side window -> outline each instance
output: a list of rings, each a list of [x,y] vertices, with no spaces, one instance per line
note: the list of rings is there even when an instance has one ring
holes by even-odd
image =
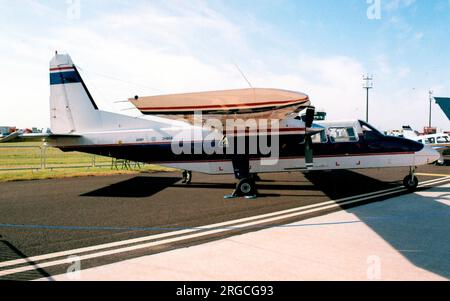
[[[349,138],[351,142],[355,142],[358,141],[358,137],[353,127],[349,127],[348,129],[347,127],[347,131]]]
[[[431,137],[427,139],[427,141],[428,139],[427,144],[432,144],[436,143],[435,140],[435,138],[433,137]]]
[[[447,137],[445,136],[441,136],[443,137],[438,137],[437,139],[437,143],[448,143],[449,141]]]
[[[329,131],[330,141],[334,143],[345,142],[354,142],[358,141],[358,138],[355,131],[353,127],[336,127],[334,128],[329,128]]]

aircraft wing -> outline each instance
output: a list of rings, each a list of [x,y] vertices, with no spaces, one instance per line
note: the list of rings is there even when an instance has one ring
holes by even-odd
[[[228,119],[284,119],[291,116],[296,117],[298,113],[306,108],[310,105],[309,97],[305,93],[277,89],[259,88],[253,88],[249,89],[245,89],[214,91],[179,94],[138,97],[129,100],[143,115],[158,115],[170,119],[188,120],[192,124],[194,114],[200,112],[209,118],[219,119],[223,122]]]

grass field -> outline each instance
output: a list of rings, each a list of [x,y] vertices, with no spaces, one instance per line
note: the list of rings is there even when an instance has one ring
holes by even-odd
[[[126,169],[122,164],[112,165],[112,159],[108,157],[97,156],[76,152],[65,153],[56,148],[44,147],[42,142],[21,142],[17,143],[6,143],[0,144],[0,181],[9,181],[53,178],[121,174],[126,174],[142,172],[163,171],[167,171],[172,170],[163,167],[152,165],[146,165],[134,166],[130,169]]]

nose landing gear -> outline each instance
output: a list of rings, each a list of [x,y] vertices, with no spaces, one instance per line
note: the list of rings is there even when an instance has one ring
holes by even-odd
[[[404,178],[403,183],[404,186],[411,192],[416,190],[418,186],[419,182],[417,177],[415,176],[415,172],[416,168],[415,167],[411,167],[410,170],[410,174]]]
[[[192,171],[190,171],[184,170],[182,173],[182,183],[185,184],[190,184],[192,180]]]

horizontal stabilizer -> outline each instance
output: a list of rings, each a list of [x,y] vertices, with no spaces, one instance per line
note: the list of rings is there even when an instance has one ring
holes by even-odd
[[[0,139],[0,143],[7,142],[11,141],[17,138],[17,136],[18,138],[20,134],[19,132],[16,132],[12,133],[7,136]]]
[[[82,137],[82,135],[70,134],[49,134],[45,137],[52,138],[78,138]]]
[[[77,138],[81,137],[81,135],[69,134],[63,134],[41,133],[25,133],[15,132],[5,137],[0,139],[0,143],[10,142],[14,142],[14,140],[30,140],[47,139],[68,138]]]

